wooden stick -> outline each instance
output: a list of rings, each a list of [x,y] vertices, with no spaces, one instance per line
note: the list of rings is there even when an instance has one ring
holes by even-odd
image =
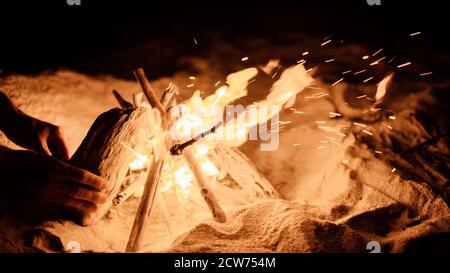
[[[203,197],[214,217],[218,222],[225,223],[226,221],[226,215],[218,202],[218,201],[208,184],[208,181],[201,168],[201,166],[196,159],[192,151],[192,147],[190,146],[183,149],[183,155],[186,160],[189,164],[199,186],[201,190],[201,193]]]
[[[126,248],[126,252],[137,252],[141,249],[142,245],[142,239],[144,234],[144,230],[147,225],[149,216],[151,212],[154,202],[164,162],[165,161],[161,159],[157,159],[153,163],[146,181],[143,195],[137,212],[134,221],[131,233]]]
[[[141,93],[140,92],[138,93],[133,94],[133,103],[135,107],[139,107],[141,104],[140,99],[139,101],[139,97]]]
[[[169,107],[172,100],[173,99],[175,98],[176,88],[171,84],[164,92],[162,96],[161,97],[161,103],[165,110]]]
[[[134,108],[133,104],[132,104],[123,98],[120,93],[116,90],[113,90],[113,94],[122,110],[126,110]]]
[[[156,95],[153,89],[148,81],[144,71],[142,68],[140,68],[136,70],[135,69],[134,73],[147,99],[152,107],[156,107],[161,113],[165,113],[165,110],[161,103],[156,97]]]

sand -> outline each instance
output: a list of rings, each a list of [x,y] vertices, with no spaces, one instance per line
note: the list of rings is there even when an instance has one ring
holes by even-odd
[[[450,210],[445,198],[446,186],[413,172],[413,167],[398,163],[400,144],[410,148],[428,138],[430,133],[443,132],[449,128],[442,119],[442,111],[448,110],[444,102],[436,99],[440,94],[431,84],[417,81],[413,92],[401,79],[392,87],[399,92],[387,97],[387,106],[395,112],[395,122],[385,118],[367,127],[372,137],[354,128],[345,137],[321,130],[315,121],[326,121],[328,126],[350,125],[351,121],[345,118],[329,119],[329,112],[336,111],[328,97],[308,100],[307,96],[318,92],[313,89],[307,90],[298,97],[294,108],[307,114],[297,114],[288,109],[280,119],[293,121],[281,134],[280,148],[273,152],[260,152],[256,142],[248,142],[241,149],[284,196],[281,200],[263,200],[228,210],[229,222],[222,224],[213,221],[206,211],[191,218],[188,211],[169,201],[168,207],[176,230],[170,235],[158,207],[152,217],[145,238],[146,252],[368,252],[368,242],[375,241],[380,243],[382,252],[449,252]],[[90,76],[78,72],[62,70],[31,76],[15,75],[0,79],[0,89],[4,91],[27,113],[62,126],[72,153],[77,148],[94,119],[101,113],[116,105],[110,90],[118,88],[127,99],[140,88],[135,82],[100,75]],[[133,197],[117,210],[115,216],[91,227],[82,228],[68,222],[54,224],[54,229],[66,231],[55,246],[47,246],[48,250],[60,251],[71,241],[79,241],[82,251],[111,252],[124,251],[139,199]],[[0,252],[35,251],[27,247],[23,238],[31,225],[15,212],[0,211]],[[223,68],[216,59],[205,60],[195,59],[182,60],[195,69],[198,80],[195,85],[208,93],[215,82],[223,79],[232,67]],[[161,90],[171,81],[183,88],[182,97],[188,97],[193,90],[185,87],[191,72],[181,71],[171,76],[153,81],[155,88]],[[256,100],[271,79],[259,78],[250,90],[249,100]],[[332,84],[321,81],[335,74],[333,69],[318,72],[316,87],[333,90]],[[448,141],[439,143],[442,153],[446,154],[448,167]],[[373,92],[374,84],[359,87],[358,92]],[[445,109],[441,111],[428,111],[425,116],[420,109]],[[4,138],[0,137],[0,143],[15,147]],[[412,117],[425,117],[418,125]],[[387,130],[387,125],[392,125],[395,130]]]

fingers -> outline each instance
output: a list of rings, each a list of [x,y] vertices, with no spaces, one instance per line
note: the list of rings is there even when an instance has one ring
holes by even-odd
[[[73,208],[79,210],[84,213],[92,213],[96,211],[97,211],[97,206],[94,204],[83,200],[73,199],[66,199],[62,204],[62,205]]]
[[[100,177],[85,170],[75,167],[63,162],[65,166],[63,172],[62,170],[62,175],[68,180],[76,183],[85,185],[90,187],[97,191],[101,191],[105,189],[106,189],[107,182],[103,179]]]
[[[70,188],[71,188],[68,192],[69,197],[72,199],[80,200],[85,201],[98,205],[102,204],[106,202],[106,195],[102,193],[84,188],[76,185],[71,185]]]
[[[56,127],[56,128],[51,134],[47,140],[48,147],[52,155],[57,158],[63,160],[69,160],[69,153],[66,141],[65,140],[62,131],[59,127]]]

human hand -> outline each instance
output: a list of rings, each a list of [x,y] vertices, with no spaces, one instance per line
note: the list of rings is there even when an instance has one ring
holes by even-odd
[[[13,125],[5,132],[8,138],[9,138],[17,144],[25,148],[48,155],[52,155],[57,158],[63,160],[69,160],[69,154],[66,142],[63,136],[61,128],[57,126],[41,120],[34,118],[23,113],[17,114],[17,116]]]
[[[106,201],[106,196],[102,191],[106,184],[105,180],[89,172],[47,155],[42,154],[30,151],[21,151],[11,150],[4,147],[0,147],[0,180],[2,183],[2,189],[0,195],[6,195],[2,198],[15,203],[48,203],[60,205],[73,208],[83,213],[91,213],[96,211],[98,207]]]

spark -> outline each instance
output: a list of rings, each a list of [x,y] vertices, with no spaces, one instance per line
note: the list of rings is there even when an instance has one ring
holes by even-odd
[[[367,78],[367,79],[362,82],[365,83],[366,83],[372,80],[374,77],[371,77]]]
[[[364,69],[362,70],[361,70],[357,72],[354,73],[354,75],[357,75],[363,73],[367,71],[368,70]]]
[[[370,58],[368,57],[370,56],[366,55],[361,58],[364,60],[366,60]]]
[[[330,39],[321,44],[321,46],[324,46],[328,44],[333,40]]]
[[[325,93],[322,93],[316,94],[314,98],[317,99],[319,99],[325,97],[329,95],[326,91]]]
[[[357,99],[363,99],[367,97],[367,95],[361,95],[363,96],[358,96]]]
[[[333,61],[335,61],[334,57],[333,59],[326,60],[325,63],[335,62]]]
[[[411,32],[410,37],[416,36],[421,34],[421,32],[414,32],[416,33],[412,33]]]
[[[387,125],[387,128],[391,130],[393,129],[393,127],[389,125]]]
[[[389,119],[392,120],[396,120],[396,117],[394,116],[389,116]]]
[[[329,115],[330,119],[331,118],[341,117],[341,114],[340,113],[330,112]]]
[[[318,145],[317,149],[320,150],[324,149],[326,147],[323,145],[319,146]]]
[[[308,113],[301,111],[295,111],[294,114],[300,114],[305,115]]]
[[[327,122],[325,121],[316,121],[313,123],[320,124],[327,124]]]
[[[397,68],[401,68],[411,65],[411,62],[408,62],[397,66]]]
[[[291,111],[297,111],[297,109],[295,108],[290,108]]]
[[[420,76],[426,76],[431,75],[434,73],[432,72],[427,72],[425,73],[421,73]]]
[[[301,64],[302,65],[306,63],[306,60],[304,59],[297,61],[297,64]]]
[[[371,63],[370,66],[378,65],[379,63],[380,62],[386,58],[387,57],[383,57]]]
[[[352,72],[352,70],[348,70],[341,73],[344,74],[342,75],[347,74]]]
[[[393,173],[397,171],[396,167],[395,169],[394,167],[391,172]]]
[[[372,55],[372,56],[376,56],[378,54],[382,51],[383,51],[383,48],[380,49],[373,54]]]
[[[308,73],[312,71],[313,69],[314,68],[310,68],[308,69],[304,72]]]
[[[191,88],[194,87],[194,84],[189,84],[188,83],[187,88]]]
[[[343,159],[341,163],[345,165],[348,165],[349,164],[349,160],[345,159],[344,161]]]
[[[371,132],[366,130],[363,130],[361,131],[368,135],[373,136],[373,132],[372,134]]]
[[[340,79],[331,85],[334,86],[343,81],[345,79],[343,78]]]
[[[398,57],[396,56],[392,58],[387,62],[390,63],[396,59]]]
[[[240,60],[243,62],[248,61],[249,58],[247,56],[245,57],[244,57]]]
[[[299,143],[295,143],[295,144],[292,145],[294,146],[301,146],[303,144]]]
[[[190,76],[189,79],[192,80],[196,80],[196,77],[194,76]]]
[[[303,56],[309,55],[309,53],[310,52],[306,51],[302,53],[302,57]]]
[[[368,127],[366,126],[368,125],[356,122],[353,122],[353,125],[364,128]]]
[[[216,87],[222,82],[220,80],[216,82],[215,85]]]
[[[380,151],[374,151],[375,154],[382,154],[382,152]]]
[[[277,121],[282,125],[289,124],[293,122],[291,121]]]
[[[194,36],[193,41],[194,39],[194,44],[197,45],[198,44],[196,38]]]
[[[277,76],[278,72],[275,72],[272,76],[272,78],[275,78]]]

